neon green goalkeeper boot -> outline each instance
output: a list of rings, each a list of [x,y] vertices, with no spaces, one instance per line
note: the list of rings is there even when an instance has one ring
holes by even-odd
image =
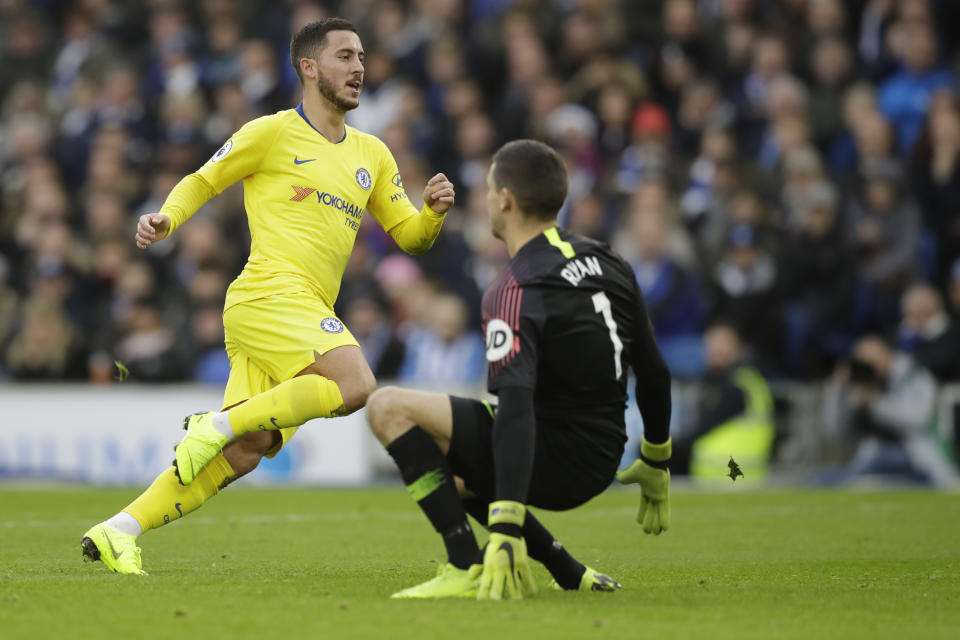
[[[181,483],[185,486],[191,484],[196,476],[211,459],[215,458],[230,439],[215,430],[212,420],[213,412],[191,414],[185,418],[183,427],[188,433],[175,448],[176,457],[174,463],[175,471]]]
[[[408,598],[451,598],[455,597],[470,598],[476,598],[482,565],[474,565],[468,570],[460,569],[449,563],[445,563],[439,568],[436,576],[428,581],[392,594],[391,598],[397,599]]]
[[[586,567],[577,590],[588,592],[592,591],[611,592],[621,589],[622,585],[614,579],[607,575],[599,572],[590,567]],[[565,590],[554,580],[550,583],[550,588],[554,590]]]
[[[113,572],[123,574],[148,575],[142,568],[141,549],[136,544],[136,537],[116,530],[101,523],[86,531],[81,542],[81,549],[84,561],[89,562],[101,561]]]

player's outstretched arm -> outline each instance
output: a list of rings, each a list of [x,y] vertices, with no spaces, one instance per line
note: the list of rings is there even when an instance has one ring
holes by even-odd
[[[281,119],[277,116],[265,116],[249,122],[242,127],[197,171],[182,178],[171,191],[159,212],[141,216],[136,235],[137,246],[143,250],[154,243],[167,237],[189,218],[208,201],[233,183],[257,171],[263,158],[275,140]]]
[[[159,212],[146,214],[140,217],[135,237],[138,248],[144,249],[168,236],[202,206],[217,193],[213,186],[197,173],[192,173],[182,178],[171,191]]]
[[[161,213],[150,213],[141,216],[138,223],[137,231],[135,237],[137,246],[141,249],[145,249],[155,242],[166,238],[170,231],[171,223],[169,216]]]

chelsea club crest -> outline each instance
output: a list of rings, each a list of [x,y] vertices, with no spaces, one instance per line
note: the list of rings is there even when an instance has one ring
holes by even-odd
[[[327,317],[322,320],[320,324],[322,330],[328,333],[335,334],[339,334],[344,330],[344,326],[340,320],[334,317]]]
[[[365,190],[369,190],[372,184],[372,180],[370,174],[365,168],[361,168],[357,170],[355,177],[358,184]]]

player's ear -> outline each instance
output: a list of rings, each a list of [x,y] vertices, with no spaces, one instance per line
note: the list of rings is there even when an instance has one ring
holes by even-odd
[[[316,79],[317,75],[316,66],[316,61],[309,58],[300,58],[299,63],[301,73],[304,78]]]
[[[501,211],[504,211],[515,208],[515,198],[508,188],[504,187],[500,189],[499,198],[499,206]]]

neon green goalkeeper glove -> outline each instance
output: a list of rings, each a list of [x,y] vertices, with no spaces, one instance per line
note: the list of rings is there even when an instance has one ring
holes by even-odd
[[[672,443],[670,438],[663,444],[651,444],[644,437],[641,444],[641,456],[627,468],[617,472],[617,478],[622,484],[639,483],[641,488],[641,499],[637,519],[642,526],[645,533],[652,533],[658,535],[663,531],[667,530],[670,524],[670,515],[669,492],[670,476],[667,465],[672,453]]]
[[[500,600],[506,596],[512,599],[521,599],[524,595],[536,594],[537,588],[528,563],[526,546],[522,536],[522,528],[525,517],[525,506],[519,502],[509,501],[498,501],[490,504],[488,522],[491,534],[484,554],[482,571],[479,584],[478,599],[487,599]]]

